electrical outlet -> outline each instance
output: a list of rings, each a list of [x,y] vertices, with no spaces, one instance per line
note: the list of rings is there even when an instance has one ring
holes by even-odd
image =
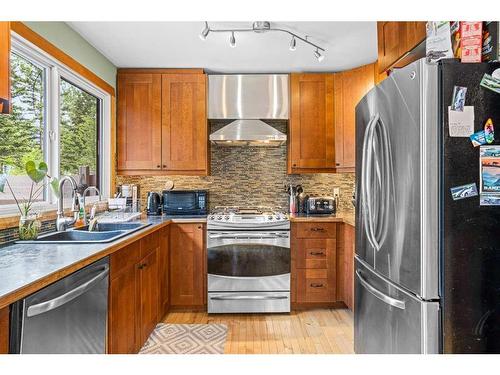
[[[340,196],[340,188],[336,187],[334,188],[333,189],[333,194],[334,198],[339,198]]]

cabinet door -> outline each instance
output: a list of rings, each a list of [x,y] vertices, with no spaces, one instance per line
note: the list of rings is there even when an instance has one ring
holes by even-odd
[[[383,21],[377,22],[378,42],[378,53],[379,73],[384,71],[401,56],[402,49],[401,44],[401,32],[402,22],[390,22]]]
[[[405,26],[405,52],[412,50],[413,48],[425,39],[426,35],[426,22],[421,22],[414,21],[410,22],[404,22]]]
[[[11,110],[11,101],[10,78],[10,22],[0,22],[0,113],[5,114],[9,114]]]
[[[206,74],[162,74],[162,168],[166,171],[174,173],[180,173],[184,172],[189,174],[206,175],[208,171],[208,143],[206,109]]]
[[[169,258],[170,250],[169,252],[170,230],[170,225],[162,229],[160,236],[160,244],[158,260],[159,262],[159,294],[160,298],[159,307],[159,321],[163,318],[168,311],[169,305]]]
[[[291,112],[288,169],[288,173],[310,173],[334,171],[335,165],[334,102],[334,74],[291,74]]]
[[[8,354],[9,352],[9,307],[5,307],[1,309],[0,310],[0,354]]]
[[[117,80],[118,88],[117,144],[118,148],[118,170],[161,170],[161,74],[146,74],[120,73]]]
[[[204,228],[202,224],[173,224],[170,229],[170,246],[171,258],[170,271],[171,275],[170,298],[170,302],[172,306],[181,306],[185,307],[194,306],[201,306],[205,304],[206,300],[206,253],[204,247]]]
[[[352,225],[344,224],[344,273],[343,277],[344,281],[343,283],[344,293],[344,302],[348,307],[349,309],[353,310],[354,305],[353,301],[354,295],[354,258],[355,250],[354,252],[355,236],[355,229]]]
[[[141,303],[140,310],[140,325],[139,332],[140,342],[139,349],[146,342],[149,336],[154,329],[158,321],[159,297],[158,259],[158,251],[155,250],[141,260],[139,268],[140,268],[140,299]]]
[[[109,294],[108,337],[108,353],[113,354],[127,354],[136,353],[138,349],[136,333],[136,328],[139,323],[137,311],[139,302],[138,297],[138,287],[137,283],[138,273],[137,265],[135,264],[124,269],[110,281]]]
[[[336,165],[337,169],[341,169],[345,172],[355,172],[355,108],[358,103],[363,97],[374,85],[374,65],[370,64],[351,70],[335,74],[335,133],[336,145],[335,149]]]
[[[326,269],[297,269],[297,303],[331,303],[335,302],[336,292],[336,288],[335,271]]]

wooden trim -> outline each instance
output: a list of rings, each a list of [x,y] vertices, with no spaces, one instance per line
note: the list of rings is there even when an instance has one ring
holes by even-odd
[[[176,175],[199,176],[207,176],[209,171],[205,170],[191,170],[187,171],[183,170],[128,170],[117,170],[117,175],[122,176],[172,176]]]
[[[61,50],[41,36],[32,30],[22,22],[16,21],[11,23],[11,30],[35,45],[58,60],[65,65],[106,92],[112,96],[115,96],[115,89],[101,78],[76,60]]]
[[[9,354],[9,331],[10,333],[9,324],[9,306],[0,309],[0,354]]]
[[[116,97],[111,95],[110,112],[111,110],[110,131],[110,167],[110,197],[112,197],[115,191],[116,187],[117,163],[117,136],[116,107]]]
[[[0,116],[4,114],[12,114],[12,108],[11,84],[10,79],[10,58],[11,42],[10,33],[11,23],[7,21],[3,22],[0,22],[0,39],[1,43],[6,42],[6,46],[2,46],[0,49]]]
[[[149,74],[159,74],[157,73],[166,74],[204,74],[204,68],[183,68],[179,69],[173,68],[118,68],[117,71],[118,74],[142,73]]]

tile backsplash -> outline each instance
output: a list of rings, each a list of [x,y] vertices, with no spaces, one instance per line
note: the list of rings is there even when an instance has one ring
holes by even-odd
[[[355,180],[354,173],[287,175],[287,149],[286,145],[278,147],[228,147],[211,145],[211,176],[117,176],[117,185],[126,184],[138,184],[140,188],[141,206],[145,207],[146,196],[148,191],[162,191],[167,181],[172,180],[175,185],[175,189],[205,189],[209,191],[209,208],[224,205],[255,206],[259,205],[287,207],[287,194],[284,186],[301,184],[308,195],[333,195],[333,187],[340,187],[340,195],[339,210],[353,212],[351,201]],[[287,133],[287,121],[274,121],[269,123],[282,132]],[[223,127],[227,122],[211,123],[211,133]]]

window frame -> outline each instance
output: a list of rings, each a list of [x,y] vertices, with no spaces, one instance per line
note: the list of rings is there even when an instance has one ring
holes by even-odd
[[[45,157],[51,175],[60,177],[60,170],[59,166],[60,154],[59,140],[60,136],[59,126],[60,112],[60,90],[61,78],[94,96],[99,100],[98,107],[100,111],[98,122],[99,129],[98,140],[98,174],[101,195],[104,199],[110,196],[111,178],[111,95],[62,63],[58,60],[19,35],[11,31],[11,52],[29,60],[45,69],[45,122],[46,130],[44,136],[44,141],[47,151]],[[54,209],[57,199],[51,190],[47,186],[44,194],[44,201],[35,203],[33,209],[39,212]],[[0,216],[18,213],[16,205],[0,205]]]

